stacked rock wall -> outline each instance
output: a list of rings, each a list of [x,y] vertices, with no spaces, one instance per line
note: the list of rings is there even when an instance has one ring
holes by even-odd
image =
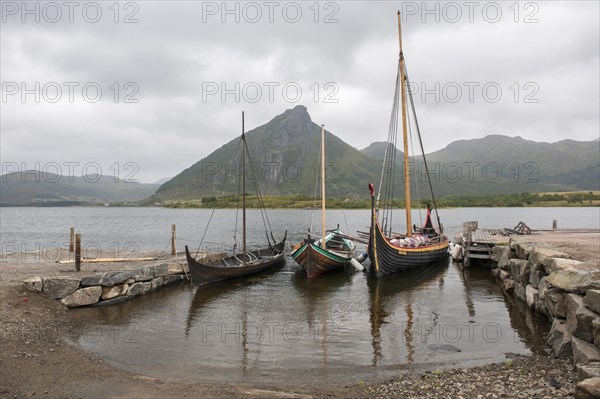
[[[550,318],[552,325],[548,338],[548,343],[557,357],[573,356],[579,378],[583,380],[600,377],[600,270],[589,271],[581,263],[568,255],[549,248],[540,248],[534,243],[517,243],[511,239],[510,246],[495,246],[492,258],[496,267],[492,269],[492,274],[500,280],[505,290],[526,303],[529,308],[542,313]],[[591,381],[578,384],[578,390],[584,390]],[[585,397],[585,392],[578,392],[577,397]]]
[[[136,296],[143,295],[174,283],[184,280],[188,271],[186,263],[165,263],[157,265],[150,266],[135,270],[105,272],[83,277],[34,277],[23,281],[25,288],[30,291],[42,293],[54,299],[59,300],[68,307],[93,306],[105,306],[123,302]]]

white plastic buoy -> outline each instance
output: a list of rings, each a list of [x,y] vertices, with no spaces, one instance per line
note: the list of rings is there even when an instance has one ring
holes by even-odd
[[[452,251],[451,255],[454,261],[455,260],[461,260],[463,256],[463,249],[461,245],[455,245]]]
[[[362,271],[364,270],[364,266],[357,260],[354,258],[353,257],[350,261],[350,262],[354,268],[358,271]]]
[[[363,263],[365,259],[367,259],[368,256],[366,252],[364,253],[363,253],[355,258],[359,263]]]

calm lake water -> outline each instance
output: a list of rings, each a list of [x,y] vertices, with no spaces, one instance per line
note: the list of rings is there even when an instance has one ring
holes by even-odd
[[[73,343],[116,366],[133,372],[166,377],[226,382],[247,381],[342,384],[375,377],[391,377],[403,370],[473,365],[503,360],[508,352],[524,354],[543,351],[548,325],[545,318],[532,313],[520,303],[504,295],[488,270],[474,268],[466,270],[447,261],[423,270],[402,273],[377,282],[363,273],[349,270],[330,274],[308,281],[288,255],[285,265],[266,273],[198,288],[186,282],[112,307],[74,309],[68,313],[85,328],[70,335]],[[144,208],[1,208],[1,235],[3,252],[12,252],[16,246],[30,251],[54,243],[62,246],[67,242],[70,225],[82,234],[83,243],[94,243],[87,249],[109,255],[118,247],[121,251],[166,250],[169,246],[171,224],[177,224],[179,250],[186,244],[197,247],[212,211]],[[440,215],[450,236],[460,231],[463,220],[479,220],[480,226],[494,228],[513,227],[521,220],[533,228],[550,228],[555,218],[561,228],[599,228],[599,208],[465,208],[441,210]],[[304,237],[311,212],[302,210],[269,210],[270,223],[277,239],[287,228],[289,241],[294,242]],[[216,210],[206,241],[215,248],[232,246],[235,210]],[[352,233],[368,229],[369,211],[328,211],[329,227],[339,223],[341,228]],[[250,238],[263,242],[262,220],[258,211],[250,211]],[[415,222],[419,222],[419,212],[414,211]]]

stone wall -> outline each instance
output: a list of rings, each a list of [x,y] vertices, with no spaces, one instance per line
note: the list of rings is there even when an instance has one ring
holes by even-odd
[[[509,246],[496,246],[492,258],[496,267],[492,269],[492,274],[500,280],[505,290],[527,304],[528,308],[542,313],[550,318],[552,325],[547,342],[557,357],[565,357],[572,356],[580,380],[595,379],[579,383],[575,397],[587,397],[585,391],[592,381],[598,384],[597,377],[600,377],[600,270],[585,270],[581,262],[572,259],[569,255],[547,248],[538,247],[535,243],[516,242],[511,239]]]
[[[82,277],[34,277],[23,281],[24,287],[31,292],[38,292],[60,301],[69,308],[84,306],[105,306],[124,302],[136,296],[143,295],[185,279],[188,272],[187,263],[165,263],[157,265],[150,266],[135,270],[105,272]]]

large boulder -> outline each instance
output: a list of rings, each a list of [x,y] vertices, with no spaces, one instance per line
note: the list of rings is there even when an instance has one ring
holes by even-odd
[[[547,261],[545,270],[549,274],[554,271],[559,270],[574,270],[572,269],[578,270],[583,263],[579,261],[570,259],[560,258],[552,258]]]
[[[80,280],[79,278],[67,277],[50,277],[42,279],[42,292],[46,295],[54,299],[61,299],[73,293],[79,288]]]
[[[555,318],[552,325],[547,341],[548,345],[552,348],[554,353],[556,357],[567,357],[572,355],[572,338],[571,334],[567,331],[566,321],[563,319]]]
[[[587,364],[591,362],[600,362],[600,350],[596,346],[578,338],[572,336],[572,340],[573,360],[575,365],[580,364]]]
[[[154,291],[158,289],[163,286],[167,277],[165,276],[155,277],[151,282],[151,291]]]
[[[142,295],[146,294],[151,291],[152,287],[152,283],[150,282],[138,282],[133,284],[128,288],[127,295],[132,296]]]
[[[533,265],[548,265],[552,258],[562,258],[569,259],[573,258],[569,255],[551,248],[538,247],[530,253],[529,260]]]
[[[163,277],[168,275],[169,273],[169,267],[167,263],[163,263],[163,264],[152,266],[154,270],[154,277]]]
[[[528,260],[529,257],[532,252],[538,248],[536,243],[524,242],[519,242],[518,244],[517,242],[515,249],[517,257],[524,260]]]
[[[114,271],[110,272],[102,273],[84,277],[81,280],[81,286],[95,286],[97,285],[107,287],[111,287],[120,284],[133,277],[134,273],[131,271]]]
[[[23,281],[23,285],[25,289],[31,292],[42,292],[43,285],[42,283],[42,279],[39,277],[33,277],[27,279]]]
[[[574,398],[576,399],[596,399],[600,398],[600,378],[590,378],[579,382],[576,386]]]
[[[585,307],[583,303],[583,296],[570,293],[572,294],[565,294],[565,305],[567,316],[567,326],[570,333],[579,338],[590,342],[594,341],[593,327],[592,325],[593,321],[600,318],[597,314]]]
[[[95,303],[99,301],[102,291],[102,287],[98,286],[93,286],[79,289],[67,296],[60,301],[65,305],[69,307],[74,307],[87,306]]]
[[[577,376],[579,380],[583,380],[589,378],[600,377],[600,362],[591,362],[584,365],[576,365]]]
[[[502,255],[503,250],[506,249],[507,251],[511,251],[510,250],[508,247],[504,246],[496,246],[492,248],[492,253],[490,257],[490,258],[492,261],[497,263],[501,257]]]
[[[584,305],[595,312],[600,314],[600,290],[588,290],[584,299]]]
[[[521,259],[512,259],[509,261],[510,271],[513,279],[521,283],[528,284],[529,282],[530,270],[530,266],[529,262]]]
[[[562,270],[555,270],[548,275],[546,282],[551,286],[559,288],[569,292],[580,293],[585,293],[587,290],[600,288],[600,272],[596,272],[575,270],[570,270],[564,269]]]
[[[181,264],[177,263],[169,263],[168,266],[168,275],[172,275],[181,274],[183,273],[183,269]]]
[[[566,318],[566,313],[564,291],[558,288],[551,288],[546,291],[545,296],[544,303],[545,307],[548,311],[553,317],[557,317]]]
[[[101,299],[103,300],[107,300],[120,296],[126,295],[129,287],[129,284],[119,284],[121,285],[117,285],[110,287],[104,287],[102,290]]]
[[[134,274],[133,278],[134,278],[136,282],[142,282],[151,281],[155,276],[155,269],[152,267],[145,267],[145,268],[135,271]]]
[[[543,277],[540,281],[539,285],[538,286],[538,298],[536,303],[536,307],[537,311],[541,312],[549,317],[552,317],[551,316],[545,304],[545,296],[548,290],[548,288],[545,282],[545,277]]]
[[[530,270],[530,276],[529,281],[533,288],[538,288],[540,282],[543,277],[547,276],[545,269],[543,265],[533,265]]]

